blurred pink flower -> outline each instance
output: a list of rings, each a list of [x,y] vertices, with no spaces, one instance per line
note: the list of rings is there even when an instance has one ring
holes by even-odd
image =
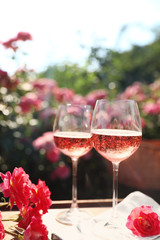
[[[41,111],[40,116],[40,117],[42,120],[45,119],[52,117],[56,115],[56,109],[48,107],[49,108],[45,108],[45,109]]]
[[[149,114],[156,115],[160,113],[160,102],[147,102],[143,107],[143,109],[144,113]]]
[[[84,97],[79,94],[75,94],[73,100],[72,99],[72,104],[79,105],[86,105],[87,104],[87,100],[84,98],[86,97]]]
[[[57,87],[57,85],[56,81],[52,80],[54,79],[45,78],[41,78],[36,80],[32,83],[33,87],[34,88],[39,91],[45,93],[52,92],[53,89]]]
[[[13,77],[9,77],[8,73],[7,72],[0,69],[0,85],[7,88],[7,89],[11,89],[12,90],[16,88],[19,83],[19,80],[18,79]]]
[[[119,98],[122,99],[130,99],[132,98],[136,100],[137,101],[142,101],[147,98],[146,97],[146,96],[143,91],[143,87],[142,83],[138,82],[134,82],[132,85],[127,87],[123,93],[119,95]]]
[[[49,131],[51,132],[46,132],[41,136],[34,140],[33,143],[34,148],[38,150],[43,149],[46,151],[46,157],[49,161],[53,162],[57,162],[59,160],[60,156],[60,152],[56,146],[55,147],[53,136],[53,132]]]
[[[71,172],[70,168],[66,165],[63,163],[62,165],[62,163],[51,173],[50,177],[53,181],[54,180],[58,178],[63,180],[64,179],[68,178],[70,176]]]
[[[22,40],[20,41],[32,40],[32,37],[30,33],[24,32],[19,32],[16,37],[10,39],[4,42],[2,42],[2,44],[5,48],[9,48],[14,49],[12,50],[16,52],[18,48],[18,46],[16,44],[17,41]]]
[[[50,151],[46,152],[46,156],[49,161],[52,162],[58,162],[60,157],[60,152],[57,147],[55,147]]]
[[[55,147],[54,142],[53,136],[53,132],[50,131],[48,132],[43,133],[43,135],[34,140],[33,143],[34,148],[38,150],[42,149],[42,148],[49,152],[50,151]]]
[[[17,35],[16,39],[17,41],[20,40],[24,41],[31,40],[32,40],[32,35],[30,33],[26,32],[19,32]]]
[[[160,90],[160,79],[157,79],[157,80],[150,84],[149,87],[151,91],[156,91]]]
[[[74,95],[74,91],[72,89],[62,88],[57,88],[59,87],[53,89],[53,95],[54,95],[56,100],[61,103],[65,102],[63,103],[65,103],[73,101]]]
[[[28,93],[24,96],[21,97],[19,105],[21,109],[22,114],[23,113],[27,113],[31,111],[32,109],[39,110],[42,108],[42,100],[34,93],[28,92],[30,93]]]
[[[91,105],[94,109],[95,104],[97,100],[107,98],[108,95],[106,90],[100,89],[96,90],[95,90],[86,95],[85,99],[86,99],[88,105]]]

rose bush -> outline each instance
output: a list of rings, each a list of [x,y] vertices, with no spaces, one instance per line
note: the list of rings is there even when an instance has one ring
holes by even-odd
[[[127,219],[126,227],[132,231],[135,235],[143,237],[147,237],[154,236],[160,234],[160,217],[154,212],[153,211],[151,206],[146,206],[142,205],[144,206],[138,207],[133,209]]]
[[[29,173],[32,182],[36,182],[39,177],[44,179],[51,190],[51,193],[54,185],[57,187],[55,197],[58,192],[62,195],[63,190],[59,190],[62,186],[65,190],[69,184],[70,186],[71,172],[71,162],[69,158],[62,155],[53,143],[53,123],[56,113],[58,105],[68,102],[79,104],[89,104],[94,107],[96,100],[102,98],[106,98],[108,95],[108,91],[101,89],[92,91],[85,96],[75,93],[73,89],[69,89],[65,87],[59,87],[58,83],[53,79],[41,77],[41,78],[32,70],[27,69],[26,66],[20,68],[11,76],[4,70],[0,69],[0,151],[1,161],[0,170],[1,172],[13,171],[15,167],[23,167],[25,171]],[[19,52],[19,41],[32,41],[32,36],[28,33],[21,32],[17,34],[17,36],[5,42],[0,43],[7,49],[13,50],[13,61],[16,61],[16,57]]]

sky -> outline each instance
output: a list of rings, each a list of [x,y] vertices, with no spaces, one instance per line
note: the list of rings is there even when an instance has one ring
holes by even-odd
[[[6,71],[14,72],[17,67],[26,63],[29,68],[35,69],[35,71],[43,71],[48,65],[61,64],[68,62],[76,63],[83,65],[89,53],[90,46],[103,46],[120,51],[124,51],[130,49],[133,44],[144,45],[154,41],[154,36],[151,30],[156,26],[160,26],[160,0],[0,0],[0,41],[5,41],[17,35],[21,31],[28,32],[33,36],[33,41],[29,41],[21,43],[19,52],[16,57],[16,62],[10,57],[14,54],[11,50],[7,50],[0,44],[0,68]],[[22,53],[28,53],[24,56]],[[120,31],[123,27],[124,31]]]

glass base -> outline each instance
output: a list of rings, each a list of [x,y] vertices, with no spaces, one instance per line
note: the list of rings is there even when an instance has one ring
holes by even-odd
[[[85,211],[83,211],[78,208],[72,209],[72,208],[67,211],[61,212],[57,215],[56,220],[61,223],[63,224],[70,225],[76,225],[81,222],[85,221],[89,221],[91,218],[91,214],[89,212]]]
[[[87,222],[81,222],[77,227],[78,231],[83,235],[83,239],[88,240],[88,239],[101,240],[114,240],[121,239],[125,240],[132,239],[132,240],[139,239],[131,233],[125,226],[126,225],[122,225],[121,220],[120,222],[117,218],[117,223],[115,222],[106,222],[106,220],[101,220],[93,219]]]

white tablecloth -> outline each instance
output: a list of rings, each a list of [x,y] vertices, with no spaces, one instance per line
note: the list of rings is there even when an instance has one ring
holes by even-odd
[[[63,240],[96,240],[100,239],[113,240],[141,239],[149,240],[153,239],[160,240],[160,237],[156,236],[157,237],[151,237],[143,238],[134,236],[125,226],[127,219],[127,218],[131,211],[132,210],[136,207],[140,207],[142,205],[148,205],[152,206],[154,212],[155,212],[160,215],[160,207],[158,203],[148,196],[140,192],[136,191],[128,195],[122,202],[118,204],[118,214],[122,224],[120,230],[109,231],[106,237],[104,238],[100,238],[94,234],[93,227],[93,218],[91,218],[91,221],[87,221],[82,223],[77,224],[74,226],[70,226],[58,223],[55,219],[57,215],[60,211],[63,211],[63,209],[53,209],[49,210],[49,212],[43,216],[43,221],[46,226],[47,226],[49,233],[49,237],[51,240],[51,233],[55,233],[57,235]],[[99,215],[94,218],[95,221],[105,218],[106,220],[110,218],[111,213],[111,209],[110,209]]]

